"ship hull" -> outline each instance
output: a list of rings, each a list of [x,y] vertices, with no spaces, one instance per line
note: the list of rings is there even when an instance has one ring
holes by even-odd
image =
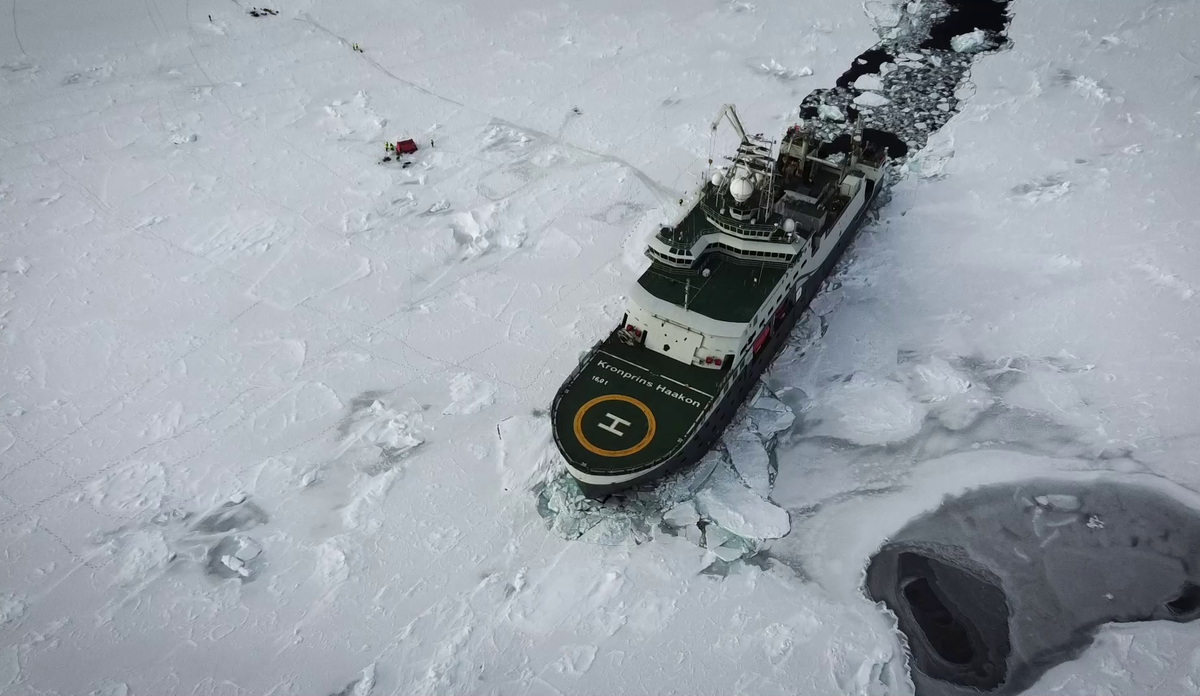
[[[581,471],[568,464],[568,469],[585,495],[592,498],[602,498],[615,492],[650,482],[695,464],[709,451],[732,420],[740,406],[755,387],[762,374],[773,362],[786,343],[794,326],[819,292],[820,288],[858,232],[881,187],[880,183],[872,182],[868,198],[824,262],[816,270],[801,281],[802,290],[790,309],[774,328],[768,341],[735,379],[734,383],[710,410],[709,414],[677,452],[663,462],[644,471],[608,477]],[[796,297],[794,288],[791,296]]]

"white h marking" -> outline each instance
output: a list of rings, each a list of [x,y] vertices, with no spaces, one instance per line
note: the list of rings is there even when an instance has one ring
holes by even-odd
[[[606,413],[606,415],[612,422],[608,424],[601,424],[597,426],[600,428],[606,430],[618,436],[624,436],[623,432],[616,427],[619,425],[626,426],[631,424],[631,422],[610,413]]]

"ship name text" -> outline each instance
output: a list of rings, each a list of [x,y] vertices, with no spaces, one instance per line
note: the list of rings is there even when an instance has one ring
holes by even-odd
[[[696,408],[701,408],[701,403],[697,400],[677,391],[671,389],[661,384],[640,376],[603,360],[598,360],[597,364],[600,368],[608,370],[619,376],[678,400]]]

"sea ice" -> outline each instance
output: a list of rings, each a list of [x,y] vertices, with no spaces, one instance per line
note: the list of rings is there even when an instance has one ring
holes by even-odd
[[[761,497],[766,498],[769,493],[770,458],[758,435],[743,422],[732,424],[722,437],[722,441],[728,451],[732,465],[744,483],[753,491]]]
[[[976,30],[965,34],[958,35],[951,38],[951,48],[955,51],[961,53],[972,53],[982,51],[991,47],[992,43],[987,32],[981,29]]]
[[[794,423],[795,417],[791,408],[764,386],[761,386],[751,399],[746,412],[753,424],[754,428],[766,444],[779,434],[790,429]]]
[[[673,527],[683,527],[696,524],[700,518],[693,501],[687,500],[676,505],[663,514],[663,521]]]
[[[785,536],[791,527],[787,511],[765,500],[741,483],[731,467],[724,465],[717,468],[708,485],[696,496],[697,508],[704,518],[741,537],[755,539],[773,539]]]
[[[825,120],[836,122],[841,122],[845,120],[845,115],[840,108],[834,105],[824,104],[818,105],[818,113],[819,117]]]
[[[853,99],[854,103],[860,106],[869,107],[880,107],[891,103],[890,99],[880,94],[873,92],[864,92]]]
[[[884,86],[883,80],[879,76],[870,74],[865,74],[858,77],[855,81],[853,85],[856,89],[863,91],[878,91],[883,90]]]

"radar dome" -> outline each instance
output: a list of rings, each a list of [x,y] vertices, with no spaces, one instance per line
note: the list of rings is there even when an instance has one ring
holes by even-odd
[[[729,188],[731,194],[735,201],[742,203],[749,199],[754,190],[754,184],[748,179],[740,176],[732,181]]]
[[[784,231],[789,234],[794,232],[796,228],[796,224],[794,219],[789,218],[784,221],[783,226]]]
[[[711,182],[713,186],[718,188],[722,186],[725,180],[723,172],[718,170],[713,173],[711,178]]]

